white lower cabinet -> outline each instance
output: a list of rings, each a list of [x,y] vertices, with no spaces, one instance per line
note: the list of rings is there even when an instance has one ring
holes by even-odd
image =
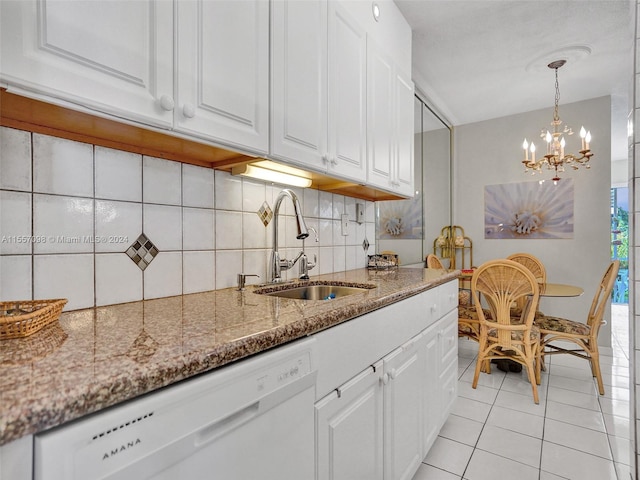
[[[447,418],[457,393],[457,313],[442,303],[434,305],[434,299],[445,300],[450,285],[446,284],[437,288],[317,334],[319,368],[319,393],[327,392],[325,377],[342,378],[346,372],[353,371],[351,378],[327,393],[316,402],[316,480],[377,480],[411,480]],[[409,339],[380,358],[382,345],[375,343],[375,338],[394,337],[401,329],[408,333]],[[365,348],[378,357],[358,373],[354,368],[366,359]],[[329,366],[340,365],[341,375],[322,371]],[[415,323],[416,318],[423,320],[421,326]]]
[[[317,468],[316,479],[349,480],[383,480],[383,420],[382,360],[375,365],[364,371],[316,403],[316,458]]]
[[[422,402],[422,413],[424,418],[422,444],[423,449],[422,456],[426,456],[448,416],[457,395],[457,341],[457,309],[450,312],[437,322],[425,330],[423,334],[424,356],[424,376]]]
[[[384,390],[384,479],[411,480],[423,457],[422,450],[423,413],[421,407],[421,397],[425,375],[424,369],[426,364],[422,359],[424,354],[423,341],[423,335],[418,335],[383,359],[384,370],[383,378]]]

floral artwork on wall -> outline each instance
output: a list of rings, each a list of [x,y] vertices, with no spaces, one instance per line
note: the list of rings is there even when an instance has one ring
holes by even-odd
[[[550,181],[537,181],[485,186],[484,194],[485,210],[485,238],[490,239],[564,239],[573,238],[574,222],[574,187],[572,179],[563,179],[556,184]]]
[[[376,202],[377,210],[377,230],[379,239],[423,239],[422,202],[422,195],[417,195],[409,200],[385,201]]]

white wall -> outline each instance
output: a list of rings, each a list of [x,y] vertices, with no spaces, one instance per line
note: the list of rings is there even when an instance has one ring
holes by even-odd
[[[484,239],[484,186],[489,185],[530,181],[535,179],[552,178],[551,172],[546,171],[533,177],[525,174],[521,161],[523,154],[521,145],[524,138],[536,140],[540,152],[542,145],[538,132],[552,120],[553,112],[551,108],[455,127],[454,132],[454,224],[461,225],[473,242],[474,265],[479,265],[488,260],[503,257],[516,252],[528,252],[537,256],[544,262],[549,282],[573,284],[582,286],[586,292],[581,297],[568,299],[542,299],[541,310],[569,318],[585,319],[597,285],[610,261],[610,225],[611,143],[610,137],[611,111],[610,96],[571,104],[560,104],[559,117],[578,132],[582,124],[589,128],[593,136],[592,149],[594,153],[589,170],[568,170],[560,177],[574,180],[574,239],[536,239],[532,240],[512,239]],[[600,345],[610,345],[610,324],[601,329]],[[566,151],[575,152],[580,141],[576,132],[571,138]]]

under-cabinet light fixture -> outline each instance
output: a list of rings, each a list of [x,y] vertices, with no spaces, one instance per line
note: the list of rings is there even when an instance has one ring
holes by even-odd
[[[232,167],[232,175],[240,175],[258,179],[270,182],[304,188],[309,188],[312,184],[312,180],[303,176],[305,173],[299,170],[284,166],[268,161],[262,161],[254,163],[239,165]],[[289,171],[281,171],[283,170],[291,170]]]

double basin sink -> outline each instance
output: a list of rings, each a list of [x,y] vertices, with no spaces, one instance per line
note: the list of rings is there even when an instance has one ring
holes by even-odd
[[[355,294],[365,292],[370,289],[376,288],[376,285],[366,284],[350,284],[343,282],[328,282],[315,281],[311,284],[303,285],[297,284],[285,285],[274,287],[266,287],[254,290],[254,293],[283,298],[302,300],[330,300]]]

